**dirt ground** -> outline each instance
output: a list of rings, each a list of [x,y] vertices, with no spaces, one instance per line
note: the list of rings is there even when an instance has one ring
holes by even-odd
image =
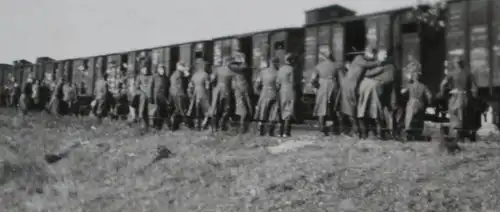
[[[140,136],[137,129],[120,122],[105,122],[99,129],[92,129],[93,120],[89,118],[79,119],[68,117],[56,119],[48,115],[36,114],[24,119],[16,118],[11,111],[1,109],[0,114],[0,211],[94,212],[105,211],[128,212],[151,211],[227,212],[264,211],[310,212],[323,211],[373,211],[394,212],[414,211],[418,212],[433,211],[500,211],[500,147],[499,143],[482,141],[472,144],[462,144],[464,151],[456,156],[443,155],[438,151],[436,142],[424,142],[402,143],[391,141],[362,141],[340,137],[324,137],[311,130],[297,130],[291,139],[259,137],[254,135],[215,134],[183,130],[178,132],[161,131]],[[42,159],[45,153],[56,151],[76,141],[83,142],[68,157],[55,164],[48,164]],[[154,159],[157,145],[165,145],[175,154],[171,157],[158,162],[147,168],[143,168]]]

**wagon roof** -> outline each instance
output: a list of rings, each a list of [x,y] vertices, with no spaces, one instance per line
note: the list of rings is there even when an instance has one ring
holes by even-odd
[[[305,27],[315,26],[319,25],[333,23],[342,23],[360,20],[366,19],[372,17],[384,15],[391,15],[404,12],[415,9],[415,6],[407,6],[405,7],[401,7],[394,9],[385,10],[372,13],[368,13],[354,16],[344,17],[339,18],[331,20],[323,21],[316,23],[307,25],[306,23],[304,26]]]
[[[272,29],[259,30],[251,32],[241,33],[226,36],[218,37],[212,39],[213,41],[222,40],[228,39],[245,37],[252,36],[257,34],[266,33],[270,33],[280,31],[285,31],[302,29],[302,27],[295,27],[289,26],[291,27],[284,27]]]
[[[204,39],[206,40],[199,40],[195,41],[185,42],[178,43],[151,47],[145,48],[136,49],[120,51],[108,53],[101,54],[90,56],[84,56],[71,58],[59,60],[60,61],[76,60],[89,59],[87,58],[101,57],[114,55],[125,54],[132,52],[148,51],[151,50],[161,48],[173,47],[183,45],[192,43],[211,42],[211,40],[210,40]]]
[[[306,10],[305,12],[307,13],[310,12],[323,9],[332,9],[332,8],[345,10],[353,13],[355,13],[357,12],[350,9],[339,4],[335,4],[331,5],[332,4],[328,5],[327,5],[314,8]]]

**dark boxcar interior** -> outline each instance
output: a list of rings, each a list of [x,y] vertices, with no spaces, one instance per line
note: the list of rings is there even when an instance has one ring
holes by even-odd
[[[197,42],[193,44],[193,48],[192,53],[193,57],[193,61],[198,58],[202,58],[207,64],[208,72],[211,72],[210,65],[211,64],[213,63],[213,42],[211,41],[203,41],[201,42]]]

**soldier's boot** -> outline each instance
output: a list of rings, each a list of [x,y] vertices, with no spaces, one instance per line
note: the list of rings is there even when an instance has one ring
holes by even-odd
[[[180,116],[179,119],[180,123],[184,123],[182,124],[189,129],[193,130],[194,128],[194,121],[193,121],[188,117],[184,115],[182,116]]]
[[[326,124],[325,117],[323,116],[319,116],[318,119],[318,123],[320,128],[320,132],[324,134],[326,136],[328,136],[328,130],[326,128]]]
[[[332,119],[332,126],[331,124],[329,131],[330,129],[330,132],[334,135],[340,135],[341,131],[340,130],[340,123],[338,117],[335,117],[335,115]]]
[[[376,133],[379,139],[381,140],[385,140],[387,139],[386,132],[384,128],[384,127],[380,121],[377,121],[375,124],[376,129]]]
[[[227,131],[228,129],[228,123],[227,123],[229,118],[227,114],[226,114],[222,116],[221,119],[220,127],[221,131]]]
[[[279,135],[280,137],[284,137],[285,135],[285,124],[283,120],[281,122],[280,120],[279,127]]]
[[[477,132],[476,131],[472,131],[469,136],[471,142],[476,142],[477,140]]]
[[[353,117],[350,117],[351,128],[349,132],[350,135],[355,137],[359,137],[360,135],[360,129],[359,124],[357,119]]]
[[[210,122],[210,118],[209,117],[205,117],[201,123],[201,130],[207,130]]]
[[[202,118],[197,117],[196,120],[196,124],[195,128],[199,131],[202,131],[203,126],[202,128],[202,122],[203,122]]]
[[[148,122],[150,122],[149,118],[143,118],[141,133],[142,134],[147,133],[149,130],[150,123]]]
[[[240,119],[239,133],[242,134],[246,133],[247,131],[247,127],[246,116],[242,116]]]
[[[259,122],[258,125],[258,131],[260,136],[264,136],[265,134],[265,126],[263,122]]]
[[[211,119],[211,124],[212,132],[218,131],[219,129],[219,121],[220,117],[216,116]]]
[[[292,128],[291,124],[291,120],[286,120],[285,123],[285,137],[291,137],[291,126]]]
[[[368,125],[366,121],[367,120],[359,119],[358,122],[359,122],[360,130],[359,129],[360,133],[360,139],[367,139],[369,134],[369,130]]]
[[[167,116],[163,117],[163,121],[170,131],[171,129],[172,131],[173,125],[173,124],[170,116],[166,115]]]
[[[275,128],[276,124],[273,120],[273,122],[270,122],[268,128],[268,135],[271,136],[275,136]]]
[[[177,131],[179,129],[181,121],[181,118],[177,115],[173,115],[172,118],[172,126],[171,130],[173,131]]]

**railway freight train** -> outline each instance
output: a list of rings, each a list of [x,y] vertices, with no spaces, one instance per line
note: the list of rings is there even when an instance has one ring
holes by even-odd
[[[429,8],[428,6],[410,7],[358,16],[353,10],[337,5],[313,9],[305,12],[306,23],[301,27],[278,29],[221,37],[212,39],[131,51],[79,58],[56,60],[46,57],[38,58],[33,64],[25,60],[16,61],[13,65],[0,64],[0,82],[4,85],[9,83],[9,79],[13,78],[21,85],[29,74],[46,83],[52,84],[60,78],[64,78],[77,86],[80,101],[89,103],[92,98],[95,80],[106,71],[111,92],[115,93],[119,85],[128,86],[132,92],[135,79],[138,74],[138,66],[135,61],[139,54],[144,54],[151,59],[153,67],[163,63],[171,71],[175,69],[175,64],[180,60],[191,63],[197,58],[202,58],[214,67],[221,65],[224,57],[230,55],[235,51],[242,51],[246,56],[246,62],[252,70],[247,73],[248,80],[252,80],[261,69],[269,66],[269,59],[276,56],[283,60],[286,51],[300,56],[296,69],[296,77],[301,80],[298,96],[299,100],[296,107],[300,112],[297,121],[311,118],[314,96],[313,90],[307,83],[318,60],[319,53],[332,53],[337,61],[349,61],[347,53],[356,50],[361,50],[368,44],[392,54],[397,71],[398,86],[404,86],[407,82],[405,75],[410,65],[422,69],[424,81],[434,93],[438,92],[440,81],[444,77],[447,61],[459,55],[464,57],[469,67],[476,77],[480,88],[480,96],[499,113],[500,87],[500,0],[454,0],[448,2],[441,15],[446,26],[435,27],[422,20],[422,16]]]

